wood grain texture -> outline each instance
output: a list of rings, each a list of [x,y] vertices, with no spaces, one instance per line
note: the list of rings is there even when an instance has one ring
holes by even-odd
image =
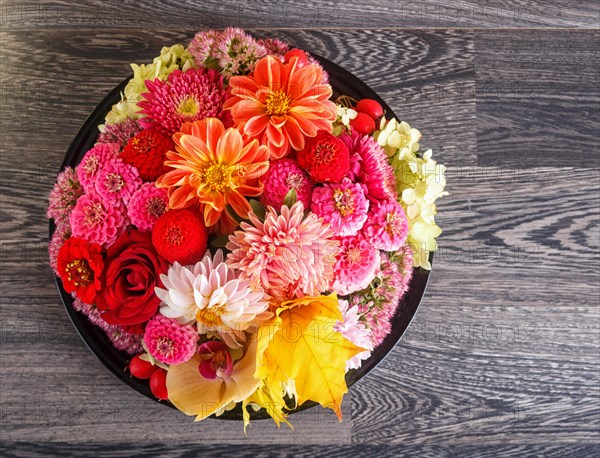
[[[499,28],[560,27],[598,28],[600,7],[596,1],[559,0],[552,2],[525,0],[513,0],[481,2],[474,0],[457,0],[450,2],[439,0],[418,1],[394,0],[387,2],[368,2],[357,0],[340,0],[324,1],[306,0],[294,1],[250,0],[243,2],[228,0],[178,1],[174,0],[152,1],[84,0],[74,4],[66,0],[3,0],[0,21],[4,29],[61,28],[133,28],[140,29],[176,27],[186,24],[197,29],[234,26],[246,28],[362,28],[366,27],[419,28],[427,27],[462,28],[470,27]]]
[[[68,31],[57,23],[30,30],[0,31],[1,90],[0,185],[0,432],[2,456],[130,456],[136,453],[152,456],[295,455],[434,456],[590,456],[597,455],[600,423],[599,330],[600,175],[595,164],[567,163],[556,143],[569,142],[594,150],[594,120],[537,136],[520,135],[519,146],[507,135],[498,138],[491,124],[517,128],[517,113],[488,96],[480,98],[481,82],[496,84],[494,64],[515,82],[530,69],[534,49],[544,50],[553,58],[539,61],[540,91],[525,94],[521,107],[531,107],[539,98],[553,99],[554,84],[561,84],[559,103],[565,110],[585,101],[585,89],[593,88],[594,31],[543,32],[448,30],[256,30],[257,35],[274,35],[336,61],[372,86],[400,116],[424,131],[423,147],[433,147],[439,160],[448,164],[448,197],[439,202],[439,221],[444,230],[426,297],[406,337],[380,366],[352,388],[343,405],[344,422],[340,425],[332,413],[316,408],[291,417],[296,430],[278,429],[269,421],[255,421],[245,438],[238,424],[211,419],[197,424],[178,412],[155,404],[120,383],[86,349],[60,303],[46,259],[47,233],[46,198],[70,140],[98,101],[129,73],[128,63],[150,61],[163,45],[191,38],[193,27],[139,31],[147,9],[136,16],[127,2],[120,11],[134,30],[96,25]],[[544,167],[516,167],[510,162],[491,162],[489,157],[501,154],[493,139],[509,147],[547,149]],[[580,10],[565,9],[563,21],[588,14],[584,4]],[[157,3],[150,20],[171,7],[173,2]],[[543,122],[541,112],[527,113],[530,125]],[[579,80],[564,68],[582,62]],[[522,66],[510,72],[510,53]],[[183,18],[167,16],[162,20],[181,23]],[[530,44],[521,48],[509,45],[520,40]],[[364,15],[368,5],[351,14]],[[595,92],[590,89],[589,109]]]

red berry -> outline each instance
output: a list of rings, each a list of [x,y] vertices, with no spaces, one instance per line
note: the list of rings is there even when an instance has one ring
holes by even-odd
[[[302,67],[306,65],[308,65],[308,56],[303,50],[295,48],[288,51],[284,54],[284,58],[285,62],[289,62],[293,56],[298,58],[298,64],[297,62],[298,67]]]
[[[166,383],[167,371],[161,368],[159,368],[154,372],[150,378],[150,388],[152,393],[160,400],[168,400],[168,393]]]
[[[131,375],[139,379],[149,379],[151,376],[158,368],[149,362],[144,360],[140,358],[141,354],[139,354],[132,358],[129,365],[129,368]]]
[[[350,121],[351,127],[359,133],[365,135],[370,135],[375,129],[375,123],[374,119],[365,113],[359,112],[355,118]]]
[[[382,117],[384,113],[382,108],[380,104],[376,101],[372,99],[361,99],[357,104],[355,108],[357,112],[366,114],[376,121]]]
[[[160,216],[152,230],[152,243],[160,255],[170,263],[178,262],[183,265],[187,265],[192,264],[200,260],[205,253],[207,248],[207,230],[202,218],[196,211],[189,209],[178,209],[169,211]]]

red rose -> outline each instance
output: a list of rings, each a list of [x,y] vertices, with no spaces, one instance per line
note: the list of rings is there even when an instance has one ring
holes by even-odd
[[[101,288],[101,283],[100,278],[103,268],[102,247],[95,243],[91,243],[79,238],[71,237],[61,246],[57,258],[57,269],[66,291],[70,293],[75,292],[75,295],[83,302],[89,304],[93,304],[97,293]]]
[[[161,301],[154,293],[155,286],[162,287],[159,274],[167,273],[168,263],[160,256],[152,245],[150,233],[133,230],[129,230],[120,236],[108,249],[105,269],[103,275],[104,288],[98,293],[96,305],[103,312],[102,316],[105,321],[110,324],[125,326],[129,332],[142,333],[142,324],[148,321],[156,312]]]

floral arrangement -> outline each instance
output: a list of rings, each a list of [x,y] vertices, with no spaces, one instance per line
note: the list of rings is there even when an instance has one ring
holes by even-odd
[[[432,160],[432,150],[419,151],[420,132],[405,122],[387,118],[378,101],[342,96],[334,100],[327,73],[314,57],[279,40],[253,38],[239,29],[199,32],[187,46],[165,47],[152,63],[132,66],[133,74],[119,101],[107,114],[94,147],[87,151],[75,169],[68,167],[60,173],[49,200],[48,215],[57,225],[49,245],[50,265],[74,300],[74,307],[105,332],[115,347],[132,356],[128,368],[133,377],[148,379],[152,394],[200,420],[241,405],[245,424],[249,424],[250,412],[263,408],[277,423],[286,422],[289,411],[309,399],[333,410],[341,420],[340,404],[346,391],[345,373],[360,366],[391,331],[391,320],[416,268],[430,269],[429,256],[441,231],[435,222],[435,200],[445,194],[444,167]]]

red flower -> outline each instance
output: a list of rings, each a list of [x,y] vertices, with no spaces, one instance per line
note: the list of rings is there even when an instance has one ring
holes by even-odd
[[[129,140],[121,155],[123,161],[134,166],[139,170],[140,176],[144,181],[156,181],[158,177],[170,170],[169,168],[164,166],[167,151],[174,150],[174,143],[169,135],[164,134],[157,128],[142,131]]]
[[[300,166],[306,170],[314,181],[320,183],[335,182],[339,182],[347,175],[350,165],[348,147],[340,139],[325,131],[320,131],[315,137],[307,140],[305,148],[297,153],[297,161]]]
[[[103,280],[104,288],[98,293],[96,305],[103,312],[102,317],[107,323],[124,326],[129,332],[142,333],[142,324],[148,321],[157,311],[160,301],[154,291],[155,286],[163,287],[159,275],[166,273],[168,268],[168,263],[160,256],[152,245],[150,233],[133,230],[129,230],[120,236],[108,249],[105,269],[103,273]]]
[[[100,278],[103,267],[102,247],[95,243],[90,243],[80,238],[70,237],[62,246],[59,251],[57,259],[57,268],[65,290],[70,293],[75,292],[76,296],[83,302],[89,304],[93,304],[97,293],[101,288],[101,283]]]
[[[199,261],[205,253],[207,248],[207,230],[201,217],[196,211],[189,209],[179,209],[168,211],[159,217],[152,230],[152,242],[158,253],[171,263],[178,262],[183,265],[193,264]]]

